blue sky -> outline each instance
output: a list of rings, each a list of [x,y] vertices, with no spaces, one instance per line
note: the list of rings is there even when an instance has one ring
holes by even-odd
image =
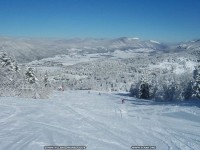
[[[131,37],[138,37],[142,39],[151,39],[166,42],[175,42],[188,40],[196,38],[200,38],[200,0],[0,0],[0,36],[38,37],[52,37],[73,38],[78,37],[83,38],[87,37],[102,38]]]

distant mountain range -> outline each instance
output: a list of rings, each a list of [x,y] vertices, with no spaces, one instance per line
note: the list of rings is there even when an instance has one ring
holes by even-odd
[[[77,53],[82,54],[87,53],[85,54],[92,53],[102,53],[113,52],[117,50],[126,51],[126,50],[145,49],[152,49],[158,52],[171,52],[175,51],[178,52],[187,50],[193,52],[200,51],[200,41],[199,39],[187,42],[180,43],[171,45],[152,40],[141,40],[138,38],[133,38],[123,37],[112,39],[97,39],[91,38],[81,39],[77,38],[73,39],[54,39],[32,38],[20,38],[0,37],[0,50],[3,51],[3,50],[7,52],[11,55],[15,57],[18,62],[22,63],[29,62],[34,60],[38,60],[49,57],[52,57],[56,55],[65,54]]]
[[[198,40],[194,40],[182,43],[177,46],[178,49],[183,49],[196,50],[200,50],[200,39],[196,39]]]

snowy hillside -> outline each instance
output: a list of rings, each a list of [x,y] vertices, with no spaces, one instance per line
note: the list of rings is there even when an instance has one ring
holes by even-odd
[[[183,150],[200,149],[200,125],[200,103],[185,102],[179,103],[155,103],[151,101],[143,100],[138,100],[134,98],[127,97],[126,94],[116,94],[102,93],[99,96],[98,92],[92,91],[89,93],[86,91],[67,91],[63,92],[54,92],[53,97],[47,100],[34,99],[12,98],[0,97],[0,139],[0,150],[42,150],[46,146],[86,146],[88,150],[126,150],[131,149],[131,146],[156,146],[156,149],[160,150],[179,149]],[[126,100],[124,104],[120,103],[123,98]]]
[[[200,50],[200,39],[195,39],[197,40],[193,40],[186,42],[184,42],[178,45],[177,48],[181,49],[194,50]]]
[[[27,88],[32,90],[32,94],[38,95],[33,87],[44,86],[44,79],[45,73],[48,80],[48,86],[57,90],[62,85],[65,89],[72,90],[79,90],[88,89],[102,91],[114,91],[123,92],[134,91],[131,96],[139,97],[138,89],[143,81],[148,84],[150,91],[150,95],[149,99],[158,100],[164,100],[168,99],[173,100],[177,99],[181,100],[190,99],[194,94],[192,88],[197,80],[197,74],[194,74],[194,71],[199,72],[198,65],[199,58],[198,51],[198,40],[185,43],[185,45],[191,45],[195,50],[179,48],[179,51],[177,45],[170,46],[154,40],[141,40],[137,38],[120,37],[122,38],[108,39],[59,39],[42,39],[20,38],[0,38],[0,46],[1,50],[6,52],[15,58],[20,62],[19,67],[20,80],[16,81],[20,84],[22,80],[26,84],[27,84],[27,77],[26,73],[28,68],[30,68],[38,81],[37,85],[20,85],[17,91],[14,88],[15,94],[13,95],[23,95],[23,91],[27,89]],[[11,92],[4,93],[9,90],[6,89],[1,95],[7,95],[14,92]],[[171,98],[164,98],[168,95],[175,95]],[[168,94],[170,90],[173,94]],[[37,91],[41,91],[37,87]]]
[[[187,79],[184,77],[186,81],[183,82],[187,83],[191,79],[194,68],[197,64],[190,55],[170,54],[155,55],[149,56],[145,52],[141,54],[134,54],[124,58],[120,55],[114,57],[106,58],[103,56],[96,54],[96,57],[81,56],[73,57],[73,58],[66,56],[44,59],[40,61],[35,61],[28,64],[42,71],[48,70],[51,81],[57,85],[61,84],[62,81],[66,89],[88,89],[104,91],[129,91],[131,86],[133,83],[137,84],[141,78],[152,78],[157,81],[162,80],[176,80],[177,84],[180,84],[179,80],[183,80],[181,76],[186,75]]]
[[[76,54],[77,55],[84,55],[89,54],[104,53],[113,52],[117,50],[123,51],[139,49],[147,49],[153,51],[157,50],[161,50],[161,51],[167,48],[167,45],[162,43],[154,42],[146,40],[141,40],[137,38],[129,38],[125,37],[113,39],[78,39],[54,39],[20,38],[15,38],[1,37],[0,40],[0,49],[7,51],[10,55],[15,56],[18,62],[29,62],[35,60],[39,60],[43,58],[53,57],[57,55],[63,54],[72,55]]]

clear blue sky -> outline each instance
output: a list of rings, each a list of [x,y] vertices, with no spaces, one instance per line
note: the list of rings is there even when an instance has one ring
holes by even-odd
[[[58,37],[71,38],[78,37],[83,38],[87,37],[102,38],[112,38],[125,36],[130,37],[138,37],[144,39],[152,39],[165,42],[173,42],[189,40],[196,38],[200,38],[200,0],[0,0],[0,36],[40,37]]]

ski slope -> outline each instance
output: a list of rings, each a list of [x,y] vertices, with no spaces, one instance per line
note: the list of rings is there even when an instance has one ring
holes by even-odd
[[[123,94],[116,94],[102,93],[99,96],[98,92],[92,91],[89,93],[86,91],[67,91],[61,92],[55,91],[49,100],[14,98],[8,98],[0,97],[0,150],[43,150],[45,146],[53,145],[56,146],[87,146],[86,150],[127,150],[131,149],[131,146],[156,146],[158,150],[174,150],[178,149],[185,150],[196,150],[200,149],[200,111],[199,104],[190,103],[171,103],[165,104],[131,98]],[[122,98],[126,99],[125,104],[121,104]]]

